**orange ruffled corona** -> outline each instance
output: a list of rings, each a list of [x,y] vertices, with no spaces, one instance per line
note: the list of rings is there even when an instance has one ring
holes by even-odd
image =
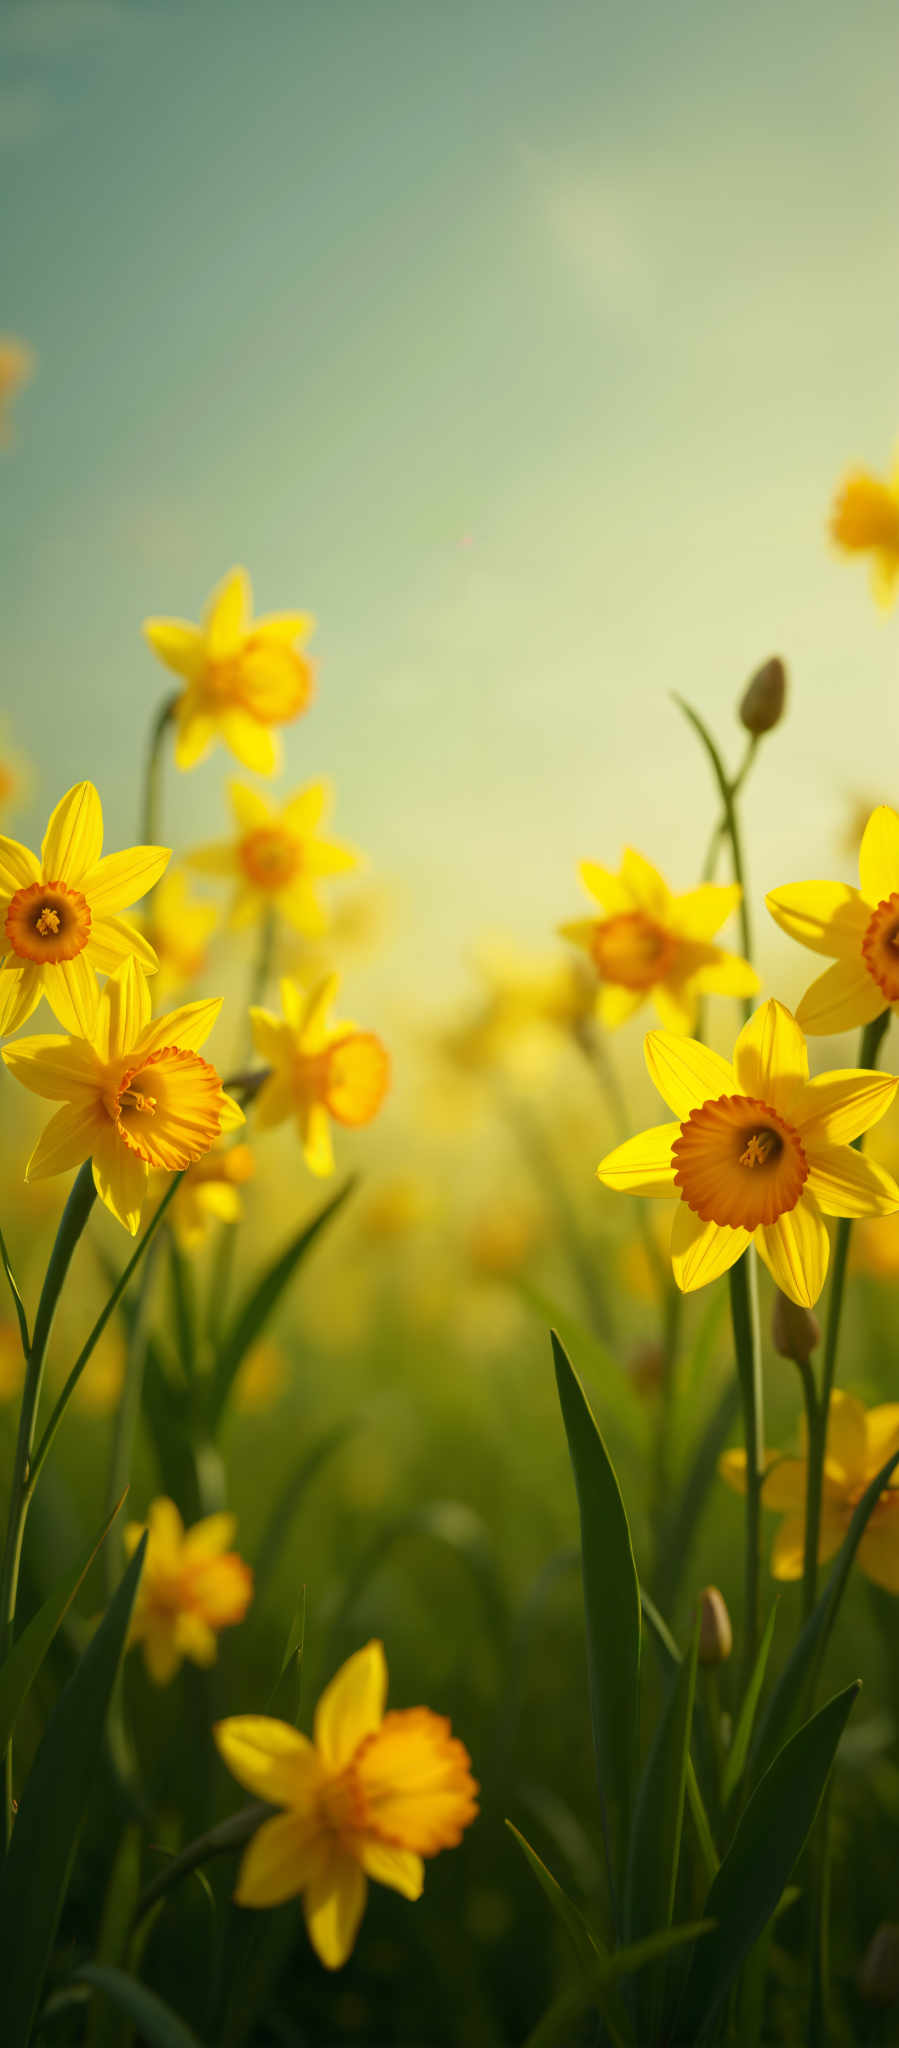
[[[689,1292],[724,1274],[753,1241],[779,1288],[801,1306],[812,1307],[822,1290],[830,1256],[825,1216],[885,1216],[899,1208],[899,1188],[886,1170],[852,1148],[851,1141],[882,1118],[897,1093],[899,1077],[866,1070],[844,1070],[810,1079],[805,1039],[795,1019],[780,1003],[763,1004],[738,1035],[732,1065],[701,1043],[666,1032],[650,1032],[644,1044],[651,1079],[678,1119],[634,1137],[608,1155],[596,1171],[605,1185],[640,1195],[679,1197],[670,1246],[675,1280],[682,1291]]]
[[[596,1005],[599,1022],[610,1029],[621,1025],[650,997],[663,1026],[684,1033],[694,1028],[699,996],[715,992],[740,997],[756,994],[760,982],[750,963],[710,942],[739,904],[743,893],[738,885],[704,884],[680,896],[673,896],[661,875],[636,850],[626,848],[618,874],[588,860],[580,864],[580,879],[602,907],[604,915],[561,925],[560,933],[587,952],[600,982]]]
[[[232,1548],[236,1525],[233,1514],[212,1514],[186,1531],[177,1508],[169,1498],[159,1497],[151,1504],[147,1524],[130,1523],[125,1530],[125,1546],[130,1556],[147,1527],[150,1533],[129,1635],[129,1644],[141,1644],[148,1675],[157,1686],[171,1682],[184,1658],[204,1668],[214,1663],[217,1653],[217,1631],[242,1621],[252,1598],[253,1582],[251,1570]]]
[[[313,1742],[285,1722],[261,1716],[238,1716],[219,1723],[213,1732],[225,1763],[245,1789],[285,1811],[259,1827],[243,1857],[234,1898],[240,1905],[272,1907],[302,1893],[308,1935],[321,1961],[331,1970],[340,1967],[350,1955],[366,1902],[368,1877],[415,1901],[423,1892],[423,1860],[457,1844],[478,1811],[469,1755],[444,1718],[423,1707],[386,1712],[387,1670],[382,1643],[373,1640],[343,1665],[320,1698],[315,1713]]]
[[[809,985],[796,1011],[797,1021],[810,1036],[835,1033],[870,1023],[888,1007],[899,1005],[899,815],[885,804],[871,812],[859,848],[859,889],[840,882],[812,881],[778,887],[765,898],[770,913],[782,930],[812,951],[832,957],[836,963]]]
[[[176,765],[186,771],[202,760],[216,741],[221,739],[241,763],[254,772],[271,775],[280,767],[280,736],[272,729],[297,718],[308,709],[314,693],[314,668],[301,651],[316,622],[302,611],[271,614],[251,620],[252,596],[249,578],[242,568],[233,569],[211,597],[202,627],[173,618],[150,618],[144,622],[143,632],[152,650],[166,666],[184,679],[185,688],[174,705]]]
[[[330,975],[307,994],[286,978],[281,984],[283,1018],[255,1006],[250,1012],[255,1050],[269,1063],[272,1071],[261,1087],[256,1103],[255,1122],[260,1128],[273,1127],[295,1116],[306,1163],[314,1174],[325,1177],[334,1171],[330,1121],[354,1128],[369,1123],[379,1111],[389,1085],[390,1063],[386,1050],[375,1034],[360,1030],[354,1023],[327,1020],[339,983],[338,975]]]
[[[819,1564],[828,1561],[841,1546],[854,1512],[865,1490],[899,1446],[899,1403],[887,1403],[867,1411],[859,1400],[835,1390],[830,1401],[823,1482],[821,1517],[817,1556]],[[803,1574],[807,1472],[805,1429],[799,1458],[767,1452],[762,1505],[784,1515],[775,1536],[770,1565],[775,1579],[797,1581]],[[899,1482],[896,1475],[879,1497],[860,1541],[857,1555],[860,1568],[871,1580],[893,1593],[899,1593]],[[726,1452],[719,1462],[719,1474],[738,1492],[746,1492],[746,1457],[743,1449]]]

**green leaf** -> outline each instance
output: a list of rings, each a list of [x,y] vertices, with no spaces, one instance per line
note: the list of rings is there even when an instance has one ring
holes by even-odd
[[[569,1357],[603,1388],[604,1412],[630,1444],[641,1446],[649,1442],[649,1405],[637,1392],[634,1383],[610,1348],[595,1331],[588,1330],[580,1319],[529,1280],[519,1278],[515,1284],[517,1293],[544,1326],[556,1330]]]
[[[302,1504],[306,1491],[327,1461],[355,1432],[358,1425],[353,1419],[330,1425],[312,1444],[305,1455],[291,1472],[280,1495],[275,1502],[259,1546],[255,1570],[257,1585],[264,1587],[286,1544],[293,1518]]]
[[[682,1660],[648,1754],[638,1790],[630,1846],[624,1908],[624,1933],[629,1941],[671,1924],[678,1867],[698,1656],[699,1624],[697,1619],[688,1657]]]
[[[64,1575],[18,1637],[0,1669],[0,1755],[4,1754],[12,1734],[19,1711],[74,1598],[122,1505],[121,1499],[104,1524],[99,1534],[69,1572]]]
[[[639,1690],[641,1639],[640,1594],[628,1522],[617,1479],[582,1385],[554,1331],[551,1336],[557,1383],[579,1504],[588,1665],[594,1745],[611,1885],[614,1897],[623,1874],[639,1748]]]
[[[341,1600],[332,1621],[332,1636],[340,1636],[355,1605],[375,1573],[398,1542],[423,1535],[449,1549],[468,1570],[481,1598],[493,1646],[500,1654],[508,1632],[507,1604],[490,1530],[480,1516],[465,1503],[450,1499],[427,1502],[389,1524],[374,1537],[346,1582]]]
[[[27,1321],[27,1316],[23,1300],[11,1263],[2,1230],[0,1233],[0,1259],[12,1296],[18,1323],[24,1358],[27,1360],[30,1349],[30,1338]]]
[[[142,2041],[150,2048],[202,2048],[199,2038],[186,2024],[158,1995],[120,1969],[109,1965],[86,1964],[74,1973],[73,1981],[86,1983],[102,1994],[139,2028]]]
[[[555,2048],[555,2043],[570,2048],[572,2024],[591,2006],[599,2006],[601,1998],[616,1983],[657,1962],[684,1945],[693,1943],[712,1932],[714,1923],[706,1919],[671,1928],[596,1960],[591,1979],[583,1974],[579,1983],[562,1992],[526,2040],[525,2048]],[[634,2041],[629,2030],[609,2028],[611,2038],[616,2044],[623,2040]],[[648,2048],[644,2038],[638,2048]]]
[[[734,1793],[741,1778],[750,1742],[774,1633],[777,1613],[777,1601],[775,1600],[766,1624],[754,1665],[742,1704],[722,1777],[721,1792],[722,1806],[726,1808]]]
[[[754,1944],[774,1914],[813,1823],[843,1730],[860,1687],[857,1681],[819,1710],[782,1748],[750,1797],[705,1903],[705,1915],[717,1923],[714,1931],[694,1953],[672,2035],[675,2042],[692,2045],[708,2038],[725,1997]]]
[[[223,1410],[242,1360],[272,1314],[295,1273],[319,1236],[345,1203],[355,1183],[351,1177],[300,1231],[251,1288],[237,1312],[220,1345],[209,1392],[209,1425],[214,1430]]]
[[[569,1898],[532,1846],[511,1820],[507,1819],[505,1824],[520,1848],[546,1897],[551,1908],[571,1940],[578,1962],[584,1967],[591,1968],[598,1954],[602,1957],[606,1953],[579,1910]]]
[[[719,1867],[719,1859],[692,1758],[688,1749],[686,1761],[686,1792],[700,1851],[709,1881],[713,1880]],[[679,1668],[682,1662],[680,1651],[666,1624],[648,1594],[641,1588],[641,1607],[665,1669],[669,1674]]]
[[[123,1653],[146,1546],[144,1535],[95,1633],[56,1702],[21,1797],[10,1846],[0,1873],[0,1982],[4,1987],[4,2048],[27,2048],[70,1876],[78,1838],[100,1762],[107,1711]]]
[[[291,1721],[295,1727],[299,1721],[301,1701],[301,1688],[306,1612],[306,1589],[304,1585],[288,1633],[285,1650],[278,1678],[272,1690],[266,1709],[267,1714],[274,1718]]]
[[[858,1546],[877,1501],[899,1463],[898,1451],[883,1466],[858,1502],[826,1587],[801,1632],[765,1708],[750,1752],[749,1773],[755,1782],[802,1718],[804,1703],[811,1699]]]

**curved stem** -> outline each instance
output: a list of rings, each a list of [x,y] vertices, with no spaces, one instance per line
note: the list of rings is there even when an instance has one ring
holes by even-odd
[[[806,1420],[806,1514],[804,1540],[802,1599],[803,1622],[808,1619],[815,1605],[817,1593],[817,1538],[820,1515],[824,1446],[821,1428],[821,1414],[813,1370],[808,1359],[797,1360],[796,1364],[802,1380]]]
[[[727,835],[727,824],[726,815],[722,814],[712,832],[701,874],[702,882],[713,880],[717,861],[717,855],[722,841]],[[748,776],[754,760],[758,745],[758,735],[748,735],[742,762],[730,784],[731,801],[736,797]]]
[[[685,700],[675,693],[675,699],[699,737],[708,755],[718,787],[722,805],[720,829],[730,842],[734,878],[741,888],[740,915],[743,954],[746,960],[751,960],[752,947],[742,842],[736,806],[736,796],[747,771],[753,750],[746,749],[748,757],[737,777],[730,780],[718,749],[701,718]],[[745,1021],[751,1017],[753,998],[745,997],[742,1005]]]
[[[151,1300],[151,1292],[157,1255],[162,1239],[155,1236],[144,1263],[129,1344],[125,1381],[116,1416],[107,1485],[107,1510],[119,1499],[128,1487],[141,1402]],[[107,1542],[104,1552],[108,1587],[111,1593],[118,1581],[122,1561],[123,1539],[120,1535],[119,1540]]]
[[[744,1632],[743,1659],[744,1686],[748,1684],[755,1662],[759,1628],[761,1521],[761,1494],[764,1471],[764,1434],[756,1255],[751,1245],[729,1272],[730,1296],[737,1369],[742,1398],[746,1452],[746,1490]]]
[[[161,794],[162,750],[166,734],[173,717],[180,693],[174,691],[160,707],[152,727],[146,765],[141,810],[141,828],[143,843],[152,845],[158,843]]]

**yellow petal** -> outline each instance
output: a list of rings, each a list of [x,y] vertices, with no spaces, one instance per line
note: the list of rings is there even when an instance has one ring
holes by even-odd
[[[378,1731],[365,1743],[356,1763],[370,1828],[396,1845],[427,1857],[456,1844],[477,1812],[476,1794],[479,1789],[471,1775],[469,1756],[462,1743],[453,1737],[448,1720],[422,1707],[387,1713]]]
[[[363,863],[363,856],[356,850],[342,843],[322,840],[312,840],[306,844],[304,852],[304,866],[310,875],[324,876],[353,871]]]
[[[719,1458],[717,1467],[719,1475],[730,1488],[743,1496],[746,1491],[746,1481],[747,1459],[745,1450],[737,1448],[726,1451]]]
[[[81,1164],[90,1157],[98,1125],[98,1106],[94,1096],[74,1104],[67,1103],[55,1113],[43,1131],[28,1161],[25,1178],[29,1181],[52,1176]]]
[[[856,889],[840,882],[810,881],[791,885],[784,885],[767,894],[766,905],[774,921],[791,937],[813,951],[836,958],[858,958],[871,912]]]
[[[0,834],[0,896],[10,897],[23,887],[27,887],[41,879],[40,865],[30,851],[18,842]]]
[[[758,1009],[739,1034],[734,1051],[734,1064],[739,1090],[748,1096],[762,1100],[788,1117],[797,1095],[808,1078],[808,1055],[802,1031],[790,1011],[777,1001],[769,1000]]]
[[[176,1616],[174,1634],[175,1647],[181,1658],[186,1658],[201,1668],[210,1668],[217,1660],[217,1637],[215,1631],[205,1619],[197,1613],[181,1610]]]
[[[670,929],[691,939],[703,941],[713,938],[724,923],[738,907],[742,898],[742,890],[739,884],[720,885],[705,883],[690,891],[674,897],[670,908],[669,921]]]
[[[862,838],[859,855],[859,869],[861,892],[867,903],[874,906],[899,891],[899,817],[891,807],[882,804],[874,810],[868,821]]]
[[[608,916],[632,911],[635,906],[633,893],[620,876],[593,861],[584,861],[579,864],[579,875],[589,893],[597,899]]]
[[[646,1000],[646,991],[630,989],[606,982],[599,987],[596,1000],[596,1016],[604,1029],[616,1029],[630,1019]]]
[[[691,1292],[719,1277],[733,1266],[751,1242],[751,1234],[744,1229],[703,1222],[682,1202],[675,1213],[672,1231],[671,1252],[674,1277],[682,1292]]]
[[[233,1513],[222,1511],[204,1517],[187,1531],[184,1538],[184,1556],[191,1561],[216,1557],[233,1545],[236,1534],[236,1517]]]
[[[825,1215],[839,1217],[884,1216],[899,1210],[899,1191],[893,1178],[886,1170],[847,1145],[830,1144],[816,1136],[814,1146],[808,1145],[809,1173],[807,1186]]]
[[[274,1013],[258,1006],[251,1006],[249,1013],[252,1029],[254,1050],[268,1063],[277,1063],[282,1056],[290,1057],[292,1052],[289,1032],[283,1020]]]
[[[298,1112],[299,1129],[304,1158],[309,1171],[320,1178],[330,1176],[334,1171],[335,1162],[328,1114],[324,1105],[319,1102],[312,1102],[301,1106]]]
[[[813,1196],[806,1189],[792,1210],[783,1214],[771,1225],[760,1227],[754,1235],[758,1250],[780,1290],[800,1306],[812,1307],[822,1291],[829,1261],[829,1239],[825,1223]]]
[[[754,968],[741,956],[716,947],[717,958],[701,965],[691,979],[691,986],[701,993],[717,993],[738,998],[747,997],[757,994],[760,986],[759,978]]]
[[[152,888],[162,875],[171,857],[171,849],[151,846],[136,846],[101,859],[84,874],[79,885],[88,902],[93,917],[111,915],[128,908]]]
[[[624,849],[621,868],[621,879],[630,892],[633,902],[654,917],[666,920],[671,903],[670,892],[661,874],[636,850],[628,847]]]
[[[153,947],[135,927],[120,917],[101,917],[93,920],[89,939],[85,951],[91,965],[96,971],[111,974],[129,957],[133,956],[147,974],[157,973],[159,966],[158,957]]]
[[[674,1183],[676,1165],[672,1157],[672,1146],[681,1134],[681,1124],[672,1122],[646,1131],[623,1143],[606,1156],[597,1168],[597,1175],[604,1185],[636,1194],[670,1196],[677,1193]]]
[[[223,1091],[221,1096],[220,1127],[222,1134],[228,1133],[241,1127],[246,1121],[245,1112],[235,1099]]]
[[[872,1021],[888,1006],[885,997],[861,957],[857,960],[840,960],[815,980],[806,991],[797,1007],[796,1018],[803,1031],[810,1035],[826,1035],[844,1032]]]
[[[870,1476],[874,1476],[899,1446],[899,1402],[878,1405],[867,1413],[867,1427],[868,1468]]]
[[[174,1631],[170,1617],[164,1616],[160,1622],[148,1628],[142,1639],[143,1654],[148,1675],[153,1683],[160,1687],[170,1683],[179,1669],[181,1660],[175,1644]]]
[[[97,1013],[99,993],[94,972],[85,950],[71,960],[55,962],[41,967],[43,990],[59,1022],[73,1035],[89,1039],[93,1031]]]
[[[765,1475],[762,1498],[765,1507],[779,1511],[804,1511],[806,1497],[808,1469],[806,1460],[783,1457],[775,1460]]]
[[[282,810],[283,821],[290,831],[304,839],[312,835],[330,814],[333,804],[333,786],[329,778],[322,778],[295,791],[286,801]]]
[[[82,888],[81,877],[98,862],[102,850],[103,822],[99,796],[93,784],[86,781],[71,788],[57,805],[51,815],[42,845],[42,873],[46,881],[57,880]]]
[[[861,1402],[838,1388],[832,1392],[829,1409],[826,1448],[828,1460],[836,1462],[841,1468],[850,1487],[863,1486],[873,1474],[869,1468],[867,1418],[866,1410]]]
[[[150,1543],[155,1559],[160,1563],[177,1567],[180,1561],[180,1555],[184,1534],[184,1525],[176,1504],[166,1495],[155,1497],[151,1505],[148,1516]]]
[[[0,1036],[5,1036],[19,1028],[33,1012],[42,998],[42,969],[36,964],[24,963],[9,955],[0,967]]]
[[[221,1011],[223,998],[211,998],[177,1008],[152,1021],[147,1017],[141,1027],[139,1051],[142,1055],[171,1045],[196,1052],[205,1043]]]
[[[217,736],[218,726],[216,718],[210,714],[186,710],[177,715],[175,747],[175,763],[179,771],[186,772],[199,763],[209,752]]]
[[[221,713],[219,724],[222,735],[234,755],[245,767],[258,774],[272,776],[280,766],[280,742],[270,727],[253,717],[251,713],[240,706],[231,706]]]
[[[293,1114],[295,1109],[295,1100],[292,1082],[289,1074],[281,1073],[272,1076],[264,1083],[256,1099],[253,1112],[254,1124],[260,1129],[275,1128]]]
[[[805,1510],[786,1515],[775,1533],[771,1556],[771,1570],[774,1577],[782,1581],[794,1581],[802,1578],[804,1567],[805,1526]]]
[[[892,1593],[899,1593],[899,1519],[894,1506],[881,1521],[877,1519],[877,1510],[868,1524],[857,1553],[859,1566],[868,1578]]]
[[[253,623],[253,634],[255,639],[267,639],[279,645],[302,646],[315,630],[316,620],[310,613],[293,612],[270,613],[259,616]]]
[[[311,1878],[304,1889],[303,1904],[307,1929],[312,1945],[325,1967],[335,1969],[343,1965],[351,1953],[366,1902],[367,1882],[359,1863],[335,1844],[327,1864]]]
[[[289,1813],[266,1821],[253,1836],[241,1861],[234,1897],[238,1904],[249,1907],[273,1907],[300,1893],[314,1876],[318,1875],[329,1847],[321,1833],[311,1833],[308,1821]]]
[[[698,1041],[662,1031],[651,1031],[645,1039],[645,1056],[650,1078],[672,1111],[682,1122],[705,1101],[738,1091],[733,1066]]]
[[[354,1850],[363,1869],[368,1877],[392,1888],[410,1900],[417,1900],[422,1894],[424,1882],[424,1865],[422,1857],[415,1852],[381,1840],[373,1836],[353,1837]]]
[[[654,984],[651,993],[653,1002],[664,1029],[687,1038],[695,1027],[697,1011],[697,1001],[693,983],[677,983],[673,981]]]
[[[813,1144],[819,1132],[830,1143],[847,1144],[877,1123],[893,1102],[899,1083],[899,1077],[873,1070],[847,1069],[833,1071],[814,1077],[808,1084],[795,1108],[794,1125],[805,1143]]]
[[[298,1813],[309,1813],[322,1775],[320,1761],[309,1739],[283,1720],[260,1715],[242,1715],[220,1721],[213,1728],[214,1740],[227,1767],[245,1789],[272,1804],[288,1806]]]
[[[153,652],[169,669],[191,680],[200,673],[204,660],[204,638],[197,626],[175,619],[150,617],[143,622],[142,631]]]
[[[96,1097],[99,1077],[99,1064],[91,1047],[79,1040],[48,1034],[21,1039],[4,1051],[3,1058],[13,1076],[34,1093],[46,1099],[62,1101],[86,1100],[87,1096]]]
[[[271,824],[276,816],[273,806],[260,792],[249,786],[232,779],[228,786],[229,799],[234,817],[242,832],[251,832]]]
[[[97,1138],[92,1150],[93,1178],[98,1195],[108,1209],[133,1237],[138,1231],[149,1178],[147,1165],[119,1139],[111,1123],[108,1132]]]
[[[299,989],[285,979],[280,984],[281,999],[286,1018],[297,1028],[302,1039],[304,1051],[314,1051],[323,1047],[333,1026],[327,1027],[327,1016],[339,990],[340,978],[337,973],[330,973],[321,979],[302,999],[302,1007],[298,1008]]]
[[[315,1744],[328,1769],[338,1770],[348,1763],[363,1739],[378,1728],[383,1718],[387,1691],[387,1669],[382,1642],[375,1638],[345,1662],[320,1697],[315,1711],[314,1728]]]
[[[323,935],[328,927],[328,919],[314,889],[309,884],[299,880],[280,892],[277,899],[279,908],[288,923],[303,937],[318,937]]]
[[[230,571],[213,593],[208,605],[204,621],[207,653],[211,661],[226,659],[238,653],[250,614],[252,600],[249,579],[245,570],[238,566]]]
[[[194,870],[218,876],[231,876],[238,872],[238,859],[232,842],[215,842],[188,850],[183,856],[184,865]]]
[[[131,1053],[150,1024],[151,1002],[146,976],[135,960],[129,958],[108,980],[105,991],[109,1022],[108,1057],[113,1061]],[[172,1044],[171,1038],[161,1042]]]

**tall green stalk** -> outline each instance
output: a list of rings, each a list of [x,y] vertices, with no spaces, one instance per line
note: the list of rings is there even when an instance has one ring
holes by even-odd
[[[737,1370],[742,1400],[746,1454],[746,1493],[743,1666],[744,1688],[754,1668],[759,1632],[760,1600],[761,1502],[764,1473],[764,1427],[757,1280],[757,1258],[752,1245],[729,1271],[730,1297]]]
[[[173,692],[160,706],[151,731],[146,763],[141,810],[141,828],[144,844],[158,844],[161,803],[161,786],[163,747],[167,732],[173,720],[179,693]]]

